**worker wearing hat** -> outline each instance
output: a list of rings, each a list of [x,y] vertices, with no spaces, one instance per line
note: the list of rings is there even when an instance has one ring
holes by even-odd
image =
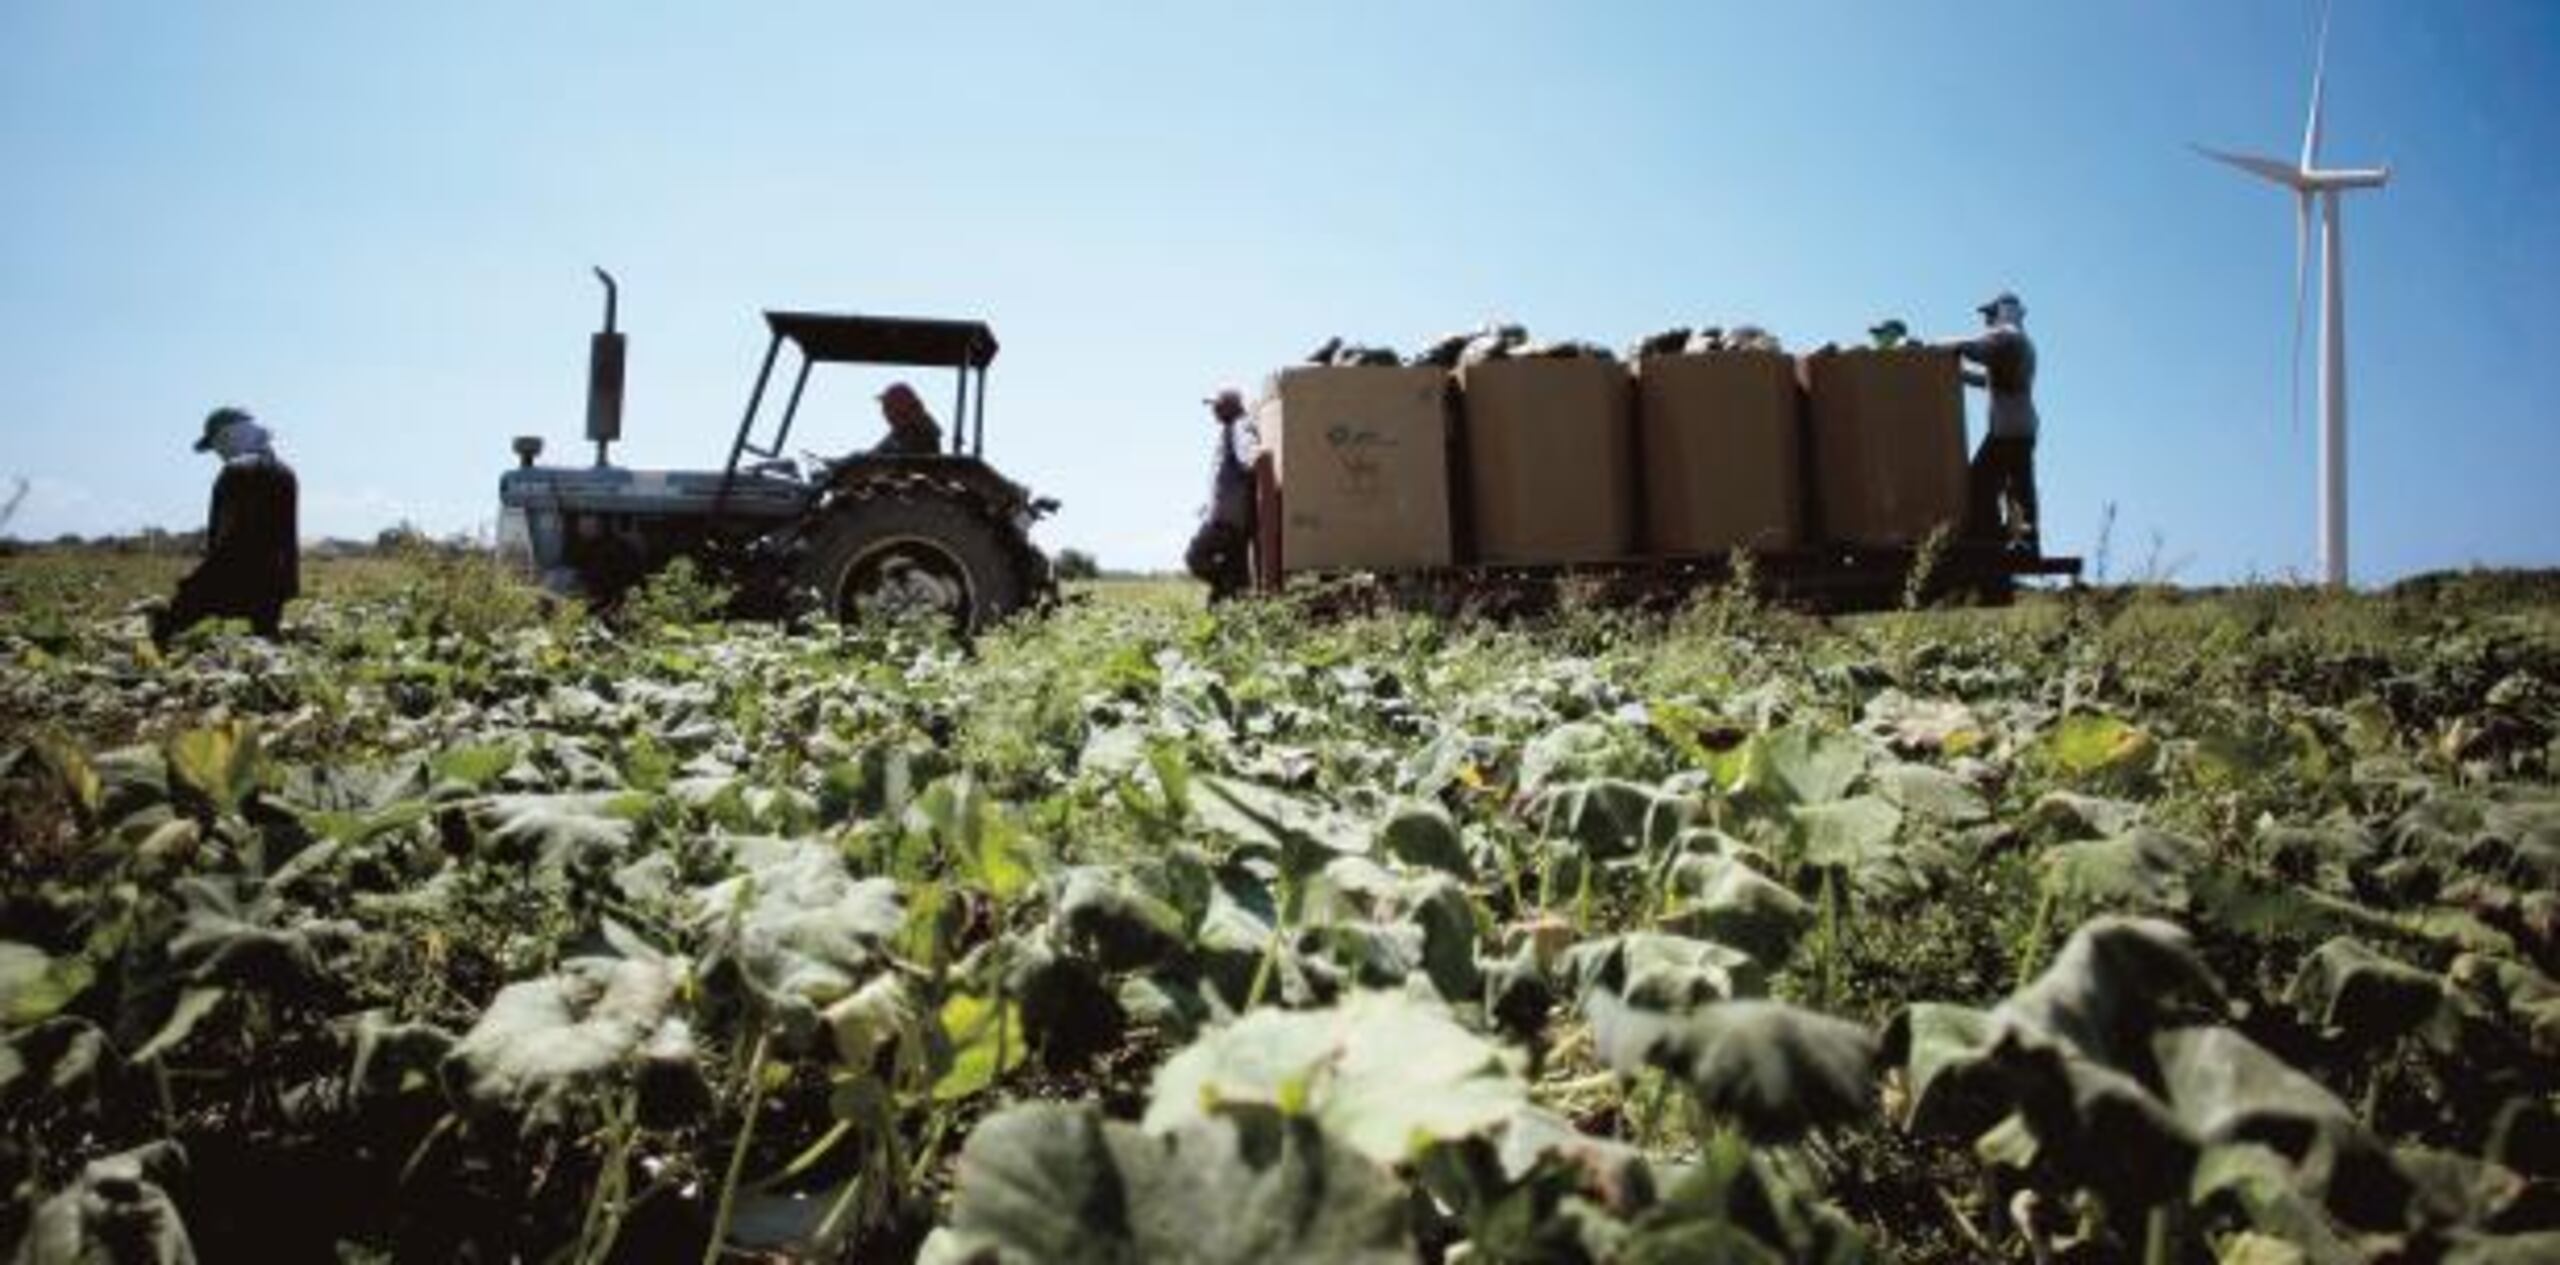
[[[1229,387],[1203,400],[1218,430],[1209,502],[1184,558],[1189,571],[1209,585],[1212,604],[1237,596],[1251,587],[1251,546],[1256,528],[1253,465],[1257,440],[1245,418],[1247,410],[1241,393]]]
[[[1986,435],[1972,462],[1968,534],[2030,549],[2038,548],[2040,521],[2033,467],[2039,420],[2032,393],[2036,369],[2036,348],[2024,329],[2025,307],[2014,293],[2003,292],[1977,309],[1986,326],[1982,334],[1941,345],[1981,368],[1964,370],[1966,383],[1986,390],[1988,401]]]
[[[942,450],[942,431],[915,391],[905,382],[893,382],[877,398],[889,433],[871,452],[873,456],[934,456]]]
[[[150,617],[154,641],[162,644],[207,618],[243,618],[263,637],[278,634],[282,609],[299,591],[297,508],[298,488],[294,472],[274,453],[270,436],[245,409],[225,406],[209,413],[193,450],[218,455],[224,463],[213,487],[202,563],[181,581],[169,604]]]

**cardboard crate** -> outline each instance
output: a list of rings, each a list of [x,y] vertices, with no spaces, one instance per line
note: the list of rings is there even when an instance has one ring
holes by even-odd
[[[1626,367],[1604,359],[1531,358],[1482,362],[1459,371],[1474,561],[1504,565],[1623,560],[1634,552],[1636,520],[1631,385]]]
[[[1961,529],[1967,491],[1963,390],[1957,358],[1952,352],[1924,349],[1857,349],[1806,357],[1801,363],[1807,398],[1808,433],[1819,534],[1830,541],[1860,545],[1910,545],[1920,541],[1944,523]]]
[[[1310,367],[1285,369],[1271,379],[1254,415],[1263,446],[1271,455],[1281,511],[1279,563],[1288,572],[1357,569],[1391,571],[1447,566],[1454,560],[1449,474],[1448,373],[1436,367]]]
[[[1803,396],[1793,359],[1778,352],[1726,351],[1703,354],[1649,357],[1637,365],[1637,439],[1645,519],[1644,548],[1659,556],[1721,555],[1736,547],[1764,550],[1792,549],[1803,541]]]

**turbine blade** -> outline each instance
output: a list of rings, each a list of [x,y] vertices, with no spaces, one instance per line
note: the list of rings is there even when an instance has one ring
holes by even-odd
[[[2269,158],[2238,154],[2197,145],[2191,145],[2199,154],[2265,180],[2298,190],[2303,187],[2303,180],[2300,172],[2294,167]]]
[[[2330,24],[2335,4],[2331,3],[2323,6],[2315,63],[2315,72],[2300,165],[2303,170],[2314,170],[2318,165],[2323,129],[2326,54]]]
[[[2297,195],[2297,242],[2292,341],[2288,372],[2291,395],[2289,409],[2294,430],[2298,435],[2303,425],[2301,382],[2307,303],[2307,257],[2313,195],[2305,190]]]

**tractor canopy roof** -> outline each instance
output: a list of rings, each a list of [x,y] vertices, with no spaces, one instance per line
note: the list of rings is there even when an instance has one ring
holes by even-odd
[[[997,353],[998,343],[986,323],[970,321],[770,311],[764,314],[775,337],[791,339],[809,363],[847,362],[984,369]]]

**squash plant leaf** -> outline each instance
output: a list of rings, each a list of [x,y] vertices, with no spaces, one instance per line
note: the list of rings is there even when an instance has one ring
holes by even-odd
[[[176,1142],[166,1140],[89,1161],[72,1184],[36,1206],[14,1258],[23,1265],[192,1265],[197,1258],[177,1207],[164,1187],[187,1167],[185,1153]]]
[[[1802,898],[1735,857],[1720,855],[1685,855],[1674,861],[1668,872],[1664,908],[1658,919],[1669,930],[1738,947],[1772,968],[1784,966],[1815,919],[1815,909]]]
[[[247,795],[257,787],[262,761],[258,737],[244,720],[183,731],[167,740],[163,747],[172,790],[192,794],[219,813],[236,813]]]
[[[1513,1054],[1460,1025],[1443,1010],[1400,994],[1362,992],[1329,1009],[1304,1012],[1259,1009],[1203,1037],[1168,1060],[1156,1075],[1144,1121],[1150,1131],[1171,1131],[1235,1103],[1272,1108],[1287,1116],[1312,1118],[1333,1138],[1380,1165],[1398,1165],[1427,1144],[1487,1134],[1527,1104],[1527,1087]]]
[[[1684,1015],[1637,1018],[1619,1016],[1620,1038],[1604,1044],[1604,1054],[1619,1071],[1631,1072],[1648,1065],[1666,1070],[1712,1111],[1735,1121],[1755,1142],[1788,1142],[1813,1129],[1847,1123],[1869,1113],[1878,1043],[1873,1033],[1856,1024],[1775,1001],[1739,1000],[1708,1004]]]
[[[960,1154],[950,1224],[927,1241],[918,1260],[926,1265],[1116,1265],[1121,1262],[1180,1261],[1201,1265],[1388,1265],[1416,1259],[1407,1226],[1409,1194],[1381,1168],[1303,1119],[1250,1119],[1203,1113],[1157,1132],[1106,1120],[1093,1106],[1038,1103],[1009,1107],[976,1127]]]
[[[2154,772],[2161,751],[2157,742],[2147,731],[2115,717],[2091,713],[2073,713],[2062,718],[2040,738],[2034,756],[2061,778],[2084,786],[2129,788],[2140,784]]]
[[[14,1028],[37,1023],[57,1013],[87,989],[95,978],[95,968],[84,956],[55,957],[34,946],[12,941],[0,941],[0,1026]]]
[[[2288,991],[2288,997],[2306,1021],[2361,1043],[2381,1042],[2411,1031],[2438,1014],[2447,994],[2441,978],[2396,960],[2351,937],[2333,937],[2304,959]]]
[[[1019,1006],[1009,999],[1000,1004],[991,998],[963,993],[947,998],[939,1013],[939,1021],[952,1061],[932,1087],[932,1097],[938,1101],[952,1101],[978,1094],[1022,1062],[1027,1052]]]
[[[689,1067],[694,1053],[689,1024],[675,1010],[679,980],[675,969],[663,962],[593,957],[568,960],[553,974],[505,986],[453,1048],[447,1062],[470,1098],[484,1105],[518,1111],[537,1121],[565,1118],[591,1086],[626,1075],[638,1076],[642,1061]]]
[[[694,923],[707,934],[706,971],[734,973],[752,995],[791,1025],[795,1036],[814,1030],[818,1010],[849,994],[885,963],[906,919],[896,883],[886,878],[854,879],[837,850],[809,840],[743,839],[728,841],[739,874],[693,892]]]

